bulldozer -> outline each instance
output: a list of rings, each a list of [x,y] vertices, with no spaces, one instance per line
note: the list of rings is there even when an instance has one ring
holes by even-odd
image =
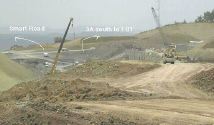
[[[169,48],[166,48],[165,52],[164,50],[163,58],[163,62],[164,64],[169,63],[174,64],[177,58],[176,51],[176,45],[172,44],[167,47]]]
[[[169,45],[168,48],[165,49],[163,56],[163,62],[164,64],[169,63],[174,64],[176,60],[182,62],[186,63],[190,62],[190,57],[189,56],[179,55],[176,53],[176,45],[172,43],[172,44]]]
[[[174,64],[177,58],[176,53],[176,45],[172,43],[170,44],[168,40],[161,27],[160,20],[158,17],[158,16],[154,8],[153,7],[151,8],[156,24],[157,24],[157,28],[161,36],[163,44],[164,44],[164,49],[165,47],[164,53],[162,57],[163,57],[163,62],[164,64],[169,63]]]
[[[169,63],[174,64],[176,60],[182,61],[183,59],[186,62],[188,62],[189,58],[188,56],[180,56],[182,55],[178,56],[176,53],[176,44],[172,43],[170,44],[169,40],[167,38],[166,34],[164,33],[162,28],[161,27],[160,20],[154,8],[152,6],[151,11],[152,9],[152,13],[154,17],[155,23],[156,21],[157,28],[159,32],[162,39],[162,41],[164,45],[164,50],[162,58],[163,58],[163,62],[164,64]]]

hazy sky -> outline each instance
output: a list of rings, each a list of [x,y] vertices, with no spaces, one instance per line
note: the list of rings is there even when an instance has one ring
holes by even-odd
[[[133,26],[138,29],[145,30],[156,26],[151,12],[151,6],[155,6],[155,0],[0,0],[0,16],[1,14],[0,23],[0,27],[14,26],[21,25],[23,26],[28,25],[40,25],[49,27],[54,28],[63,28],[67,25],[69,17],[74,17],[75,21],[75,25],[80,26],[89,26],[93,25],[106,26]],[[214,9],[214,0],[161,0],[161,18],[162,24],[172,23],[176,20],[177,21],[182,21],[185,19],[188,21],[193,21],[197,16],[201,15],[205,11]]]

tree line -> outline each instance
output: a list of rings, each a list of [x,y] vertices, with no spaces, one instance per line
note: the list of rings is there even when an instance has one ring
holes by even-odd
[[[205,12],[203,15],[202,15],[198,17],[195,21],[197,23],[206,23],[204,22],[209,23],[213,23],[214,21],[214,10],[210,11]]]

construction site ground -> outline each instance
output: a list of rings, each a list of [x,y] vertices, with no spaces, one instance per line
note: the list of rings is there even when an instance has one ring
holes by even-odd
[[[0,104],[0,124],[42,124],[61,125],[214,125],[214,100],[211,94],[213,87],[211,84],[214,83],[213,79],[214,75],[208,75],[213,73],[214,64],[206,63],[202,64],[198,63],[178,63],[174,65],[168,64],[165,65],[159,64],[136,62],[116,62],[99,61],[95,62],[91,62],[78,66],[67,72],[58,74],[54,77],[47,76],[43,79],[19,84],[8,90],[1,93]],[[197,84],[208,83],[201,89]],[[205,79],[198,79],[201,77]]]

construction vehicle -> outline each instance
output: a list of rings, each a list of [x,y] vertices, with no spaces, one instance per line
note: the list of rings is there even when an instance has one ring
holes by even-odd
[[[164,64],[169,63],[174,64],[176,60],[177,56],[176,58],[176,45],[172,43],[168,42],[167,38],[163,31],[161,27],[160,21],[156,12],[154,8],[153,7],[151,8],[156,24],[157,24],[157,28],[161,36],[164,46],[163,62]]]
[[[163,62],[164,64],[169,63],[174,64],[177,58],[176,53],[176,45],[172,44],[170,45],[169,45],[167,49],[165,51],[163,57]]]
[[[44,52],[43,55],[45,57],[49,57],[49,54],[46,52]]]

